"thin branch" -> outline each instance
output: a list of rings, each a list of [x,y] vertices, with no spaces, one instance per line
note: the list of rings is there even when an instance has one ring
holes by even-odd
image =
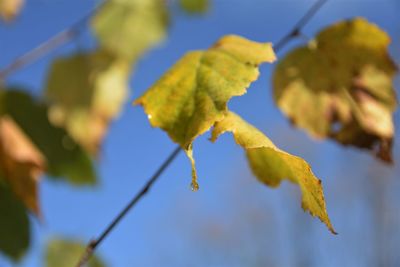
[[[102,5],[103,4],[99,4],[93,9],[85,16],[75,23],[68,28],[58,33],[23,55],[17,58],[7,66],[0,70],[0,82],[5,80],[9,75],[26,66],[34,62],[47,54],[57,48],[67,43],[72,40],[80,34],[80,30]]]
[[[294,38],[298,37],[301,33],[302,28],[309,22],[320,9],[328,0],[318,0],[305,14],[294,26],[291,31],[278,41],[274,48],[275,51],[278,51],[284,47],[288,42]]]
[[[107,236],[117,225],[124,216],[128,213],[130,209],[134,207],[137,202],[148,192],[151,187],[161,175],[166,168],[172,163],[175,158],[181,150],[181,148],[179,145],[170,155],[159,168],[156,172],[149,180],[145,185],[133,198],[117,216],[103,232],[97,239],[93,239],[87,246],[85,251],[80,260],[77,267],[83,267],[88,261],[94,252],[94,251]],[[276,52],[286,45],[291,39],[296,37],[300,34],[301,30],[317,12],[323,5],[328,0],[320,0],[310,8],[307,12],[294,26],[293,30],[291,31],[280,40],[274,48]]]
[[[84,254],[76,267],[81,267],[85,265],[96,248],[107,236],[115,227],[120,221],[129,211],[142,197],[146,195],[151,187],[156,181],[164,171],[176,157],[182,149],[178,145],[174,150],[148,181],[144,186],[132,199],[118,215],[114,219],[97,239],[93,239],[87,246]]]

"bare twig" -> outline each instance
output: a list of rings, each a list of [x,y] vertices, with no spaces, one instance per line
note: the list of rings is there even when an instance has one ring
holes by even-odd
[[[60,46],[67,43],[72,40],[79,35],[81,29],[98,9],[103,4],[99,4],[93,9],[85,16],[75,23],[68,28],[58,33],[23,55],[17,58],[7,66],[0,70],[0,81],[4,81],[9,75],[26,66],[34,62]]]
[[[97,239],[93,239],[88,245],[82,257],[77,266],[80,267],[85,265],[90,258],[96,248],[107,236],[120,221],[129,211],[149,190],[154,183],[160,176],[164,171],[176,157],[182,149],[178,145],[173,151],[144,186],[132,199],[117,216],[113,220],[107,227],[103,232]]]
[[[163,172],[173,161],[177,155],[181,150],[179,145],[170,155],[159,168],[156,172],[149,180],[146,184],[133,198],[127,205],[117,216],[97,239],[93,239],[87,246],[85,251],[80,260],[77,267],[83,267],[87,263],[94,251],[107,236],[115,227],[120,221],[129,211],[149,190],[154,183],[160,176]],[[291,31],[277,42],[277,45],[273,48],[277,52],[283,47],[292,39],[296,37],[300,34],[301,30],[317,12],[323,5],[328,0],[320,0],[314,4],[300,20],[296,23]]]
[[[301,31],[302,29],[320,9],[328,0],[318,0],[305,14],[294,26],[291,31],[290,31],[283,37],[274,45],[274,51],[278,51],[284,47],[289,41],[301,35]]]

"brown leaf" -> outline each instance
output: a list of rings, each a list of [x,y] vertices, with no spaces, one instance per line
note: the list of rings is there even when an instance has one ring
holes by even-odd
[[[0,170],[16,195],[18,197],[22,200],[26,207],[37,215],[40,215],[40,209],[39,205],[37,184],[45,168],[45,159],[36,147],[32,143],[30,139],[26,136],[15,122],[8,116],[2,116],[0,119]]]

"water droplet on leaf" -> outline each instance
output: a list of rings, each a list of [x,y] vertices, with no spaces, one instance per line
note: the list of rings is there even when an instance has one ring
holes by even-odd
[[[190,186],[191,186],[191,190],[194,192],[198,191],[199,189],[199,184],[196,182],[192,182]]]

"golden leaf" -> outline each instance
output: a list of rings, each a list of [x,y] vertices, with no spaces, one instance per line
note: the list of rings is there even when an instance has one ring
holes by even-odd
[[[331,232],[335,233],[330,221],[327,213],[321,181],[313,174],[309,165],[304,159],[290,154],[277,148],[263,133],[245,121],[234,113],[228,112],[223,120],[216,123],[212,133],[211,141],[215,142],[218,137],[225,132],[232,132],[236,143],[245,149],[250,166],[255,176],[262,182],[270,186],[275,187],[279,185],[282,180],[286,179],[300,187],[302,194],[302,205],[303,209],[309,211],[311,215],[316,216],[323,222],[324,222]]]
[[[345,145],[350,145],[375,151],[378,157],[387,162],[391,162],[391,145],[394,134],[393,113],[397,106],[397,102],[393,85],[393,79],[397,69],[387,50],[390,40],[389,36],[377,26],[361,18],[357,18],[352,20],[340,22],[331,26],[319,33],[314,41],[315,45],[298,48],[291,52],[278,64],[273,78],[274,96],[276,103],[295,125],[304,129],[314,136],[320,138],[331,138]]]

